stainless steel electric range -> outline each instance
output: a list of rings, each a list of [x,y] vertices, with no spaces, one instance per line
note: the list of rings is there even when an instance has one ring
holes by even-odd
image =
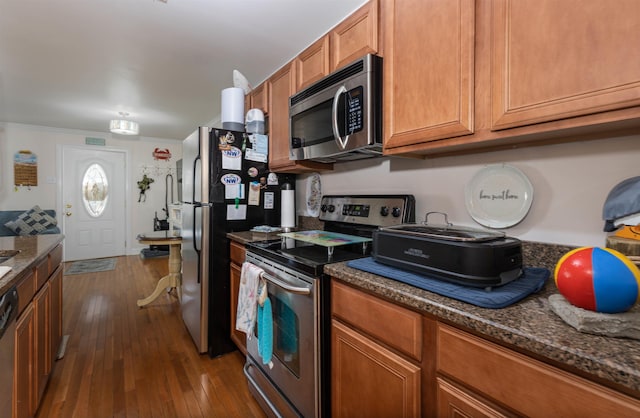
[[[293,416],[316,417],[326,416],[329,410],[330,372],[330,304],[329,279],[322,270],[326,264],[346,261],[370,255],[373,230],[379,228],[415,222],[415,198],[410,195],[358,195],[354,196],[322,196],[320,220],[324,222],[324,230],[300,231],[281,235],[277,240],[248,243],[246,261],[262,269],[272,307],[273,329],[272,341],[272,364],[265,364],[259,352],[259,334],[247,339],[248,356],[244,370],[252,393],[267,413],[274,416]]]

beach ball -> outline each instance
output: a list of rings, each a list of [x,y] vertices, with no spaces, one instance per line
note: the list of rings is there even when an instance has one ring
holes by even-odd
[[[555,283],[561,294],[573,305],[588,310],[605,313],[617,313],[629,310],[640,298],[640,270],[623,254],[610,248],[584,247],[567,252],[558,262],[555,269]]]

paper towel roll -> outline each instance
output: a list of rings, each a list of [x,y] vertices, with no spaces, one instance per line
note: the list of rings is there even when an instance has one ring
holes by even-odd
[[[286,233],[290,230],[295,227],[295,190],[281,190],[281,227]]]
[[[227,129],[239,131],[244,131],[244,89],[237,87],[222,89],[221,98],[221,120],[223,129]]]

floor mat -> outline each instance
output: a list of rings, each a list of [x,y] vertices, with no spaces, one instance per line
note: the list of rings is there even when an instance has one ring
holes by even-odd
[[[115,269],[116,262],[116,258],[102,258],[100,259],[96,259],[82,260],[73,262],[69,268],[67,268],[64,274],[69,275],[81,274],[95,272],[100,272],[107,271]]]

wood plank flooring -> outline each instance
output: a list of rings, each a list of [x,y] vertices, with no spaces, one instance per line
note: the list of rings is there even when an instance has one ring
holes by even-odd
[[[143,308],[137,308],[136,300],[149,295],[154,289],[158,279],[167,273],[167,258],[142,260],[139,256],[117,257],[116,271],[64,276],[63,334],[70,336],[64,358],[56,362],[54,370],[37,414],[38,418],[160,417],[175,418],[206,417],[265,417],[264,413],[250,394],[242,370],[244,358],[238,351],[213,359],[206,355],[199,355],[182,321],[175,292],[163,294],[151,304]]]

